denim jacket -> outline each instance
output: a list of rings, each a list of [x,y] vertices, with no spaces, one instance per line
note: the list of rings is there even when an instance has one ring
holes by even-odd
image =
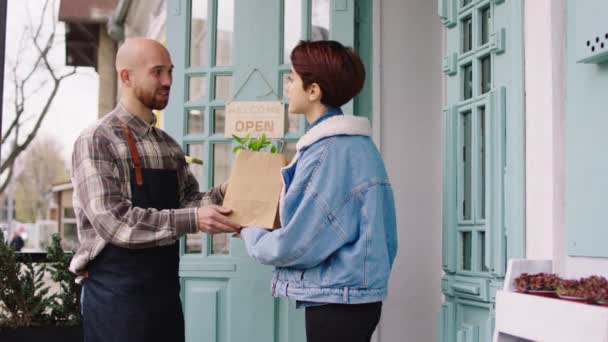
[[[254,227],[244,228],[241,233],[249,255],[261,263],[275,266],[271,294],[309,303],[366,303],[384,300],[387,294],[387,284],[397,249],[397,239],[395,209],[392,189],[380,154],[370,137],[371,129],[368,119],[352,116],[334,115],[317,123],[297,142],[297,152],[291,164],[282,169],[283,188],[280,199],[279,211],[282,228],[272,231]]]

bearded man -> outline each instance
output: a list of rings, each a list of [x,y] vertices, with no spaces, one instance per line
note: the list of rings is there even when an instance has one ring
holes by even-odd
[[[205,193],[199,192],[198,184],[188,167],[181,146],[163,131],[155,127],[156,119],[153,111],[165,108],[169,100],[173,67],[168,50],[157,41],[141,38],[132,38],[125,41],[116,55],[116,69],[121,86],[121,97],[117,107],[89,128],[83,131],[75,142],[72,159],[72,182],[74,186],[74,206],[77,218],[80,247],[71,262],[70,269],[78,275],[83,284],[81,299],[85,342],[184,341],[184,321],[181,303],[178,271],[179,259],[179,238],[185,234],[201,231],[207,233],[235,232],[241,227],[226,217],[230,210],[221,206],[226,183]],[[202,197],[210,197],[212,205],[201,206]]]

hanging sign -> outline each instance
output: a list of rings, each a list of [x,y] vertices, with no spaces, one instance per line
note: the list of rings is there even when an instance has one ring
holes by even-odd
[[[233,135],[243,137],[249,134],[253,137],[258,137],[264,134],[269,138],[283,138],[285,125],[285,108],[283,102],[279,101],[234,101],[227,104],[225,111],[226,124],[225,127],[225,136],[230,137]]]

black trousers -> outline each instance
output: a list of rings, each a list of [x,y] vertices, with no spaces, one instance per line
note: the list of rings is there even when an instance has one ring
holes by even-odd
[[[380,319],[381,313],[382,302],[373,302],[375,303],[357,304],[330,304],[319,306],[307,307],[305,314],[307,342],[369,342],[374,331]]]

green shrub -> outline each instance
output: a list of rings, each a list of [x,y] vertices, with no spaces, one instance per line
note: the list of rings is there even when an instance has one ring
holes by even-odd
[[[4,235],[0,231],[0,329],[34,326],[62,325],[71,326],[80,324],[80,285],[75,283],[75,275],[68,270],[71,255],[65,253],[61,247],[61,241],[58,235],[54,235],[50,246],[47,250],[47,263],[18,262],[16,253],[5,240]],[[50,293],[50,287],[43,281],[47,271],[53,280],[60,285],[59,293]]]

